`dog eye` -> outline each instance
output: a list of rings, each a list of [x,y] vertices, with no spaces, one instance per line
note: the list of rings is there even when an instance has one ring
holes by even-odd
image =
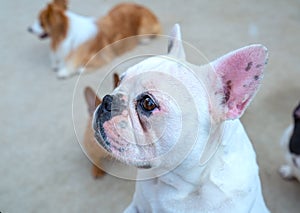
[[[157,106],[153,100],[148,96],[146,96],[141,100],[140,104],[145,111],[153,111],[156,107],[157,109]]]

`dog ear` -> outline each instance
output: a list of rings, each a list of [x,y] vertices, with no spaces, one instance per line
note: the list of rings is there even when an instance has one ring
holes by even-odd
[[[66,10],[68,7],[68,1],[66,0],[53,0],[53,3],[57,6],[64,10]]]
[[[216,91],[221,94],[223,98],[222,103],[224,107],[223,112],[224,117],[222,119],[226,120],[229,119],[236,119],[240,117],[244,112],[250,102],[257,92],[262,80],[263,76],[263,72],[264,68],[267,63],[268,55],[267,50],[264,46],[260,45],[251,45],[237,50],[229,53],[213,62],[210,64],[215,71],[219,80],[222,85],[220,91]]]
[[[61,8],[51,4],[48,5],[47,14],[48,24],[47,24],[50,31],[51,41],[51,46],[53,50],[56,50],[60,42],[66,37],[69,23],[67,17],[64,12]]]
[[[117,73],[114,73],[113,77],[114,79],[114,88],[116,88],[119,84],[120,81],[119,76]]]
[[[184,49],[182,43],[181,37],[180,26],[179,24],[175,24],[171,32],[168,45],[168,54],[173,56],[176,58],[181,59],[185,59],[185,54]]]
[[[97,96],[95,92],[89,87],[86,87],[84,91],[86,102],[87,102],[89,115],[91,115],[92,116],[97,107],[101,102],[101,101]]]

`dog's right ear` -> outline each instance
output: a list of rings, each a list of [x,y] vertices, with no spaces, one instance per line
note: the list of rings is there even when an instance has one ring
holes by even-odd
[[[168,54],[178,59],[185,59],[185,54],[184,49],[182,43],[181,35],[180,26],[179,24],[175,24],[171,32],[169,40],[168,49]]]
[[[87,102],[89,115],[91,115],[92,116],[98,105],[101,104],[101,100],[98,98],[96,94],[90,87],[86,87],[84,91],[86,102]]]
[[[60,8],[64,10],[66,10],[68,7],[68,1],[66,0],[53,0],[53,3]]]

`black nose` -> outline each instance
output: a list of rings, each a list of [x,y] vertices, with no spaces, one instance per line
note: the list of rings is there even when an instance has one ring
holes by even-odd
[[[99,128],[104,122],[110,120],[112,115],[111,116],[111,111],[112,107],[113,97],[109,95],[106,95],[103,99],[101,104],[96,110],[94,114],[95,121],[94,124],[94,128],[95,130]]]
[[[111,112],[111,108],[113,99],[113,97],[109,95],[106,95],[103,99],[102,103],[103,109],[104,110],[108,112]]]
[[[32,33],[33,31],[31,27],[28,27],[27,31],[28,29],[28,32]]]

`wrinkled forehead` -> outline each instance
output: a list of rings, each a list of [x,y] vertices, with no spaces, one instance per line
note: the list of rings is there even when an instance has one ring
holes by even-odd
[[[122,74],[121,79],[121,86],[124,85],[134,87],[144,87],[148,89],[156,89],[161,87],[165,87],[167,85],[179,83],[185,83],[182,81],[189,81],[193,79],[193,72],[192,68],[188,66],[185,62],[182,62],[170,57],[163,55],[157,56],[149,58],[127,69],[125,73]]]
[[[121,81],[119,87],[112,93],[117,94],[123,93],[130,99],[135,98],[144,93],[149,93],[159,100],[167,101],[172,100],[178,103],[182,103],[185,100],[195,99],[194,102],[201,102],[205,100],[205,98],[199,98],[199,96],[207,97],[206,87],[202,77],[200,77],[194,73],[193,69],[197,70],[196,67],[191,67],[189,64],[175,60],[166,56],[156,56],[145,60],[129,68],[121,77]]]
[[[154,72],[159,72],[168,74],[175,73],[179,66],[184,66],[183,62],[181,62],[173,58],[169,57],[165,55],[158,55],[160,56],[151,57],[142,61],[131,67],[127,69],[127,70],[122,77],[125,78],[130,78],[137,75],[144,73],[153,71]]]

